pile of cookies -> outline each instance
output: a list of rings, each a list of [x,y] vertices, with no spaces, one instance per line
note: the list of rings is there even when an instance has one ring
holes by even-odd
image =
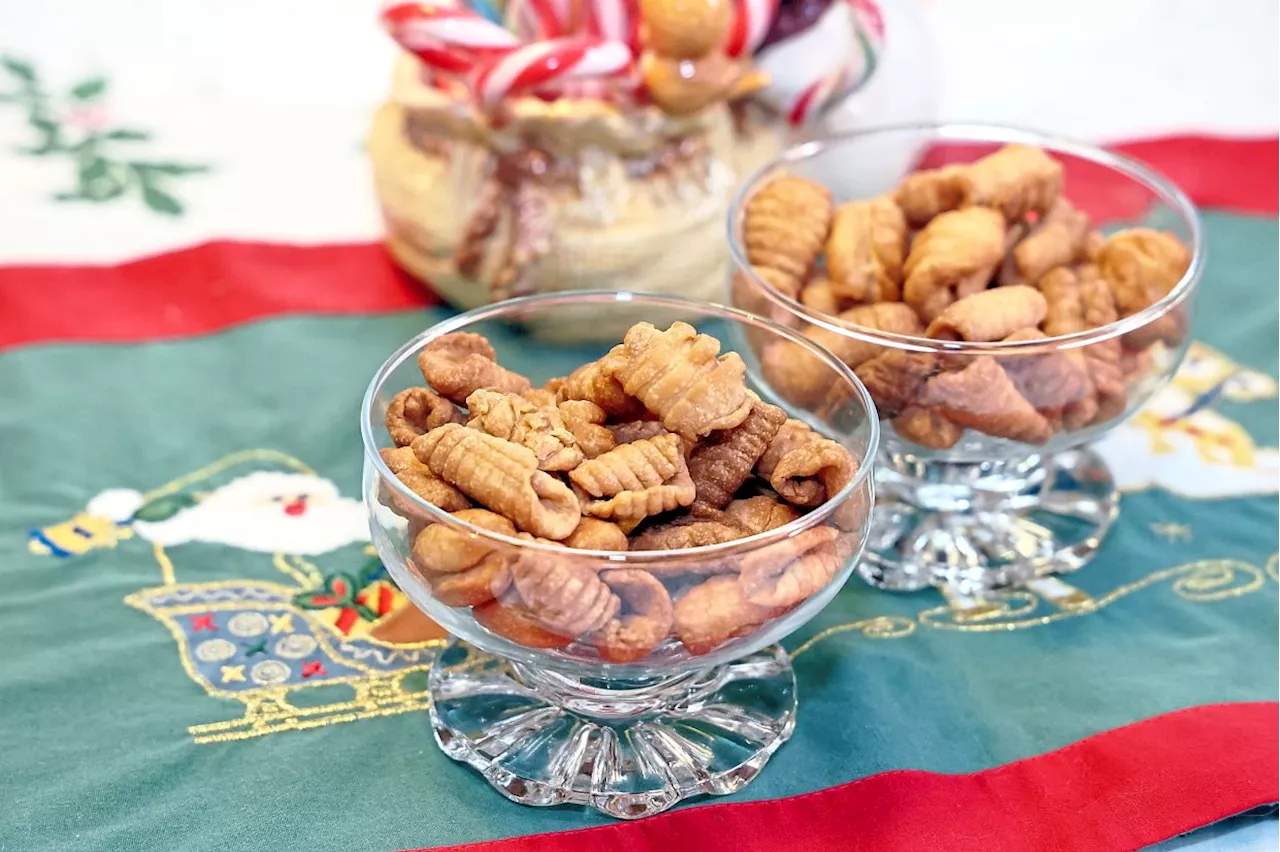
[[[913,173],[885,196],[834,206],[827,188],[792,174],[769,181],[746,202],[741,228],[746,254],[758,278],[777,291],[843,323],[873,331],[950,341],[1034,341],[1098,328],[1145,309],[1172,291],[1190,264],[1190,251],[1175,235],[1146,228],[1127,229],[1105,238],[1063,194],[1063,165],[1037,146],[1011,145],[972,163]],[[1118,417],[1128,406],[1129,383],[1153,372],[1152,346],[1181,344],[1186,332],[1186,313],[1180,306],[1133,332],[1085,347],[976,355],[957,352],[921,352],[858,339],[815,325],[802,332],[853,368],[899,436],[928,448],[950,449],[968,429],[1001,438],[1041,445],[1059,432],[1084,429]],[[761,353],[765,376],[788,398],[802,404],[821,395],[827,380],[793,342],[773,341]],[[733,282],[737,306],[778,318],[780,311],[744,275]]]
[[[720,354],[720,342],[680,321],[663,330],[640,322],[606,355],[540,387],[498,363],[492,345],[477,333],[450,333],[429,342],[417,356],[426,385],[406,389],[390,400],[385,423],[394,447],[380,451],[391,472],[415,495],[473,526],[551,547],[506,545],[436,522],[393,489],[383,487],[382,502],[409,520],[413,565],[441,603],[471,609],[477,621],[492,632],[529,647],[593,649],[604,661],[630,662],[642,659],[672,637],[693,654],[702,654],[777,617],[828,585],[856,549],[869,508],[865,497],[847,500],[820,523],[781,541],[708,555],[685,550],[734,541],[783,526],[827,502],[854,479],[859,465],[845,447],[760,399],[746,386],[744,361],[735,353]],[[662,557],[627,564],[573,551],[667,551]]]

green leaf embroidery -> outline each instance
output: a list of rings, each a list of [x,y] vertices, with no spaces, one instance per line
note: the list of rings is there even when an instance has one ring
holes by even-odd
[[[156,523],[165,521],[177,514],[178,512],[195,504],[194,498],[184,494],[176,494],[166,497],[162,497],[145,504],[135,514],[133,519],[151,523]]]
[[[149,173],[179,176],[183,175],[204,173],[209,170],[207,166],[170,163],[131,162],[129,165],[140,173]]]
[[[119,141],[144,141],[150,139],[150,134],[145,131],[125,128],[110,131],[104,134],[103,138],[108,140]]]
[[[2,60],[4,68],[12,75],[28,82],[33,82],[36,78],[34,67],[30,64],[19,60],[7,57]]]
[[[153,210],[162,214],[175,216],[181,214],[183,210],[181,203],[174,197],[150,184],[145,184],[142,188],[144,202]]]
[[[97,77],[88,79],[77,84],[70,91],[71,97],[76,100],[83,101],[91,100],[103,94],[106,88],[107,82],[104,77]]]
[[[83,160],[80,165],[78,178],[83,185],[107,175],[110,167],[108,161],[104,158],[100,156],[96,156],[89,159]]]

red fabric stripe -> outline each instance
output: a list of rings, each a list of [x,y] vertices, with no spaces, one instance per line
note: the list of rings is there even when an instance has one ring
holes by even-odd
[[[228,241],[219,241],[115,266],[0,266],[0,347],[49,342],[127,342],[189,336],[214,332],[239,323],[288,314],[361,314],[419,308],[435,300],[410,278],[397,270],[381,246],[366,244],[332,245],[310,247]],[[1164,172],[1185,188],[1195,202],[1203,206],[1271,215],[1277,214],[1277,161],[1280,148],[1276,139],[1230,140],[1206,137],[1180,137],[1115,146]]]
[[[344,314],[390,311],[424,307],[435,301],[428,291],[396,267],[382,246],[374,244],[334,245],[310,247],[232,242],[213,242],[112,267],[60,266],[0,267],[0,348],[21,344],[78,341],[120,342],[191,336],[217,331],[236,324],[289,313]]]
[[[690,808],[632,823],[450,847],[455,852],[631,852],[694,849],[704,852],[763,852],[782,849],[809,852],[883,852],[927,850],[990,852],[1033,850],[1100,852],[1141,848],[1261,805],[1277,802],[1277,728],[1280,718],[1275,702],[1208,705],[1174,712],[1095,735],[1056,751],[968,775],[945,775],[919,771],[889,772],[821,791],[785,799]]]

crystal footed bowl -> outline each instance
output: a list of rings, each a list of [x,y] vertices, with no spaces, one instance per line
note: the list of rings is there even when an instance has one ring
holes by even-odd
[[[941,125],[880,128],[794,147],[746,182],[730,215],[733,304],[792,327],[851,367],[874,399],[884,430],[876,472],[879,499],[860,576],[880,588],[913,589],[933,584],[960,598],[1078,568],[1090,559],[1118,512],[1118,497],[1110,471],[1088,444],[1130,417],[1174,374],[1186,351],[1192,302],[1204,264],[1203,236],[1194,206],[1171,182],[1137,162],[1092,146],[996,126]],[[822,394],[825,376],[812,372],[792,342],[752,337],[753,354],[780,397],[800,406]],[[873,165],[895,150],[922,152],[910,170],[888,173]]]
[[[655,295],[595,291],[537,296],[495,304],[443,321],[405,344],[377,371],[363,403],[361,425],[365,449],[364,491],[373,542],[391,575],[412,601],[456,637],[438,658],[429,678],[435,736],[446,754],[479,770],[504,796],[527,805],[584,804],[623,819],[656,813],[691,795],[731,793],[749,782],[794,729],[797,692],[790,662],[777,642],[812,618],[844,584],[865,545],[874,498],[871,468],[880,431],[869,396],[848,367],[795,332],[732,308]],[[747,341],[754,338],[790,343],[826,377],[824,394],[801,406],[789,401],[766,379]],[[522,331],[546,315],[558,321],[633,326],[621,344],[563,345]]]

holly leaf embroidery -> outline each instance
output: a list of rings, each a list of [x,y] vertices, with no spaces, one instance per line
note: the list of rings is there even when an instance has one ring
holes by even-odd
[[[158,523],[169,519],[185,508],[195,505],[195,499],[189,495],[181,494],[177,494],[159,498],[143,505],[135,514],[133,519],[151,523]]]
[[[141,173],[147,173],[178,176],[203,173],[209,170],[207,166],[199,165],[190,165],[175,163],[135,162],[129,164],[132,168]]]
[[[2,60],[3,67],[12,75],[27,82],[34,82],[36,78],[34,67],[31,64],[7,57]]]
[[[70,90],[70,94],[73,99],[80,101],[87,101],[98,97],[103,94],[106,88],[107,82],[104,77],[98,77],[85,80],[77,84]]]
[[[181,214],[183,210],[181,203],[174,197],[150,184],[145,184],[142,188],[143,199],[149,208],[157,212],[167,215],[176,216]]]
[[[108,140],[119,141],[144,141],[151,138],[150,134],[144,131],[126,128],[122,128],[106,132],[103,137]]]

